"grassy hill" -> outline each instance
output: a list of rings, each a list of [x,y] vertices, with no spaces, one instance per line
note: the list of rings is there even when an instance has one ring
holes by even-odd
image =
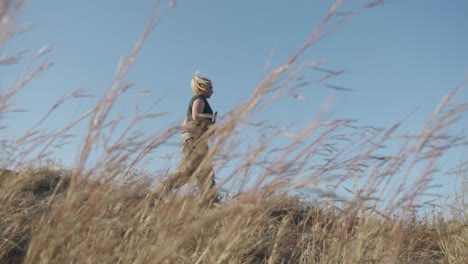
[[[148,185],[140,183],[121,184],[112,180],[105,182],[89,181],[71,173],[44,168],[17,172],[3,171],[0,181],[0,263],[467,263],[468,236],[467,221],[460,219],[447,219],[436,215],[424,217],[404,218],[395,215],[384,217],[377,214],[360,215],[352,205],[339,208],[316,201],[306,201],[297,196],[270,193],[266,191],[255,193],[244,193],[233,198],[225,197],[220,205],[208,207],[199,206],[195,195],[176,194],[162,199],[155,199]]]

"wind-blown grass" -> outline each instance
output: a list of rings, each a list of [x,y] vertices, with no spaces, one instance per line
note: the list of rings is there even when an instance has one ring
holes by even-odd
[[[421,199],[431,187],[431,180],[437,172],[437,163],[450,149],[467,145],[466,138],[447,132],[467,110],[466,104],[450,104],[462,85],[442,100],[419,133],[400,135],[400,123],[385,129],[357,125],[353,120],[321,120],[328,106],[316,115],[302,132],[293,136],[290,145],[283,148],[271,147],[269,141],[284,134],[282,130],[254,120],[255,114],[263,111],[286,94],[299,94],[301,84],[299,73],[307,67],[324,72],[320,62],[299,64],[299,57],[314,43],[334,31],[360,10],[353,12],[334,24],[329,25],[343,1],[338,1],[303,46],[285,64],[269,73],[243,105],[226,114],[210,136],[212,143],[206,162],[216,158],[219,169],[233,160],[237,162],[229,175],[218,183],[219,188],[231,184],[220,205],[208,207],[200,205],[203,194],[177,192],[166,197],[159,197],[154,191],[153,180],[167,175],[145,175],[138,173],[138,167],[147,155],[167,142],[180,128],[172,127],[155,137],[133,131],[133,125],[147,119],[157,119],[159,115],[137,116],[127,130],[116,136],[114,132],[119,120],[110,118],[110,114],[117,101],[131,86],[125,84],[125,77],[145,39],[158,22],[156,9],[141,39],[129,57],[120,64],[115,81],[94,109],[55,133],[42,133],[39,126],[65,99],[83,96],[83,92],[76,92],[61,100],[23,136],[3,142],[5,169],[0,171],[0,263],[367,263],[466,263],[468,259],[468,234],[466,212],[459,210],[462,201],[447,213],[434,213],[423,216],[412,214],[413,210],[421,206]],[[68,138],[69,131],[79,123],[89,122],[76,166],[70,170],[42,165],[56,145]],[[0,118],[14,110],[10,102],[16,93],[52,64],[46,63],[30,71],[0,97]],[[262,138],[246,152],[238,151],[245,126],[256,128]],[[3,1],[0,10],[1,17],[14,16],[20,1]],[[414,166],[425,166],[413,185],[404,176],[396,186],[393,177],[398,174],[411,175]],[[337,195],[337,190],[353,179],[360,179],[359,184],[346,197]],[[394,153],[382,151],[386,143],[398,139],[401,147]],[[315,191],[314,198],[300,196],[293,190],[307,186]],[[90,152],[97,146],[104,146],[98,159],[90,161]],[[324,81],[339,73],[326,70],[327,76],[320,79],[329,88]],[[326,182],[332,186],[325,190],[318,187]],[[16,61],[12,58],[2,62]]]

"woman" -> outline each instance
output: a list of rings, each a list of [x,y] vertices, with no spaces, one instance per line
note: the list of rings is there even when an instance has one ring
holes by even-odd
[[[213,111],[209,104],[207,99],[211,97],[213,93],[212,83],[209,79],[204,77],[194,76],[191,81],[191,88],[194,95],[191,99],[189,103],[186,116],[183,125],[183,132],[181,138],[181,143],[183,148],[182,159],[175,172],[166,180],[162,183],[162,189],[161,193],[165,194],[173,190],[181,187],[194,177],[196,178],[201,196],[209,203],[214,202],[219,202],[215,188],[215,177],[212,166],[211,160],[205,158],[208,152],[207,133],[214,121]]]

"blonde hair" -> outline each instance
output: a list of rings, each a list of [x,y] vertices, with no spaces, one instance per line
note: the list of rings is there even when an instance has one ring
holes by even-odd
[[[191,87],[193,94],[197,95],[201,93],[201,91],[206,91],[206,89],[207,87],[212,85],[211,80],[205,77],[201,77],[196,75],[191,79]]]

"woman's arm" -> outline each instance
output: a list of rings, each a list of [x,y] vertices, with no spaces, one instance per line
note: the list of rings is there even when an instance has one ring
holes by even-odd
[[[198,121],[203,118],[200,117],[200,115],[202,115],[205,104],[203,100],[201,99],[195,99],[192,105],[192,118],[194,121]]]
[[[209,118],[210,117],[205,114],[203,114],[203,110],[205,106],[205,104],[203,100],[201,99],[195,99],[192,105],[192,118],[193,120],[206,125],[211,125],[212,123],[207,117]]]

